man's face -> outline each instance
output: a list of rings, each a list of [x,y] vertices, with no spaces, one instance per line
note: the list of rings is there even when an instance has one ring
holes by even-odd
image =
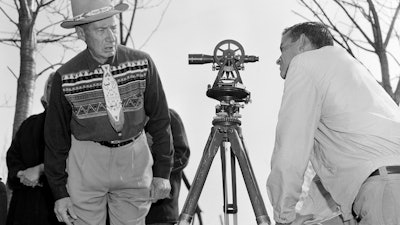
[[[281,52],[281,55],[276,62],[280,67],[280,76],[284,79],[286,78],[287,72],[291,61],[296,55],[300,53],[298,50],[297,41],[293,42],[289,36],[290,31],[289,31],[282,36],[280,48]]]
[[[115,16],[113,16],[108,18],[98,21],[87,24],[82,26],[83,29],[78,34],[80,38],[85,41],[87,45],[90,52],[94,58],[96,60],[101,63],[105,63],[109,57],[114,56],[116,51],[117,39],[117,27],[115,19]]]

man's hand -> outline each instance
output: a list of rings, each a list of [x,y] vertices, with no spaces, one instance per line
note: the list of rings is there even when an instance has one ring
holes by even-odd
[[[37,182],[33,182],[26,178],[24,174],[24,171],[18,171],[17,176],[19,178],[20,182],[21,183],[26,186],[35,187],[36,183]]]
[[[151,188],[150,196],[152,200],[153,203],[158,201],[159,199],[163,199],[169,197],[170,195],[171,188],[170,181],[167,179],[156,177],[154,177],[152,181]]]
[[[39,165],[32,167],[25,169],[27,170],[22,171],[22,177],[29,181],[29,183],[34,184],[33,187],[39,184],[39,180],[44,170],[43,169],[43,164],[39,164]],[[21,180],[21,177],[20,178]]]
[[[294,221],[290,223],[276,223],[276,225],[303,225],[306,221],[314,219],[312,215],[304,215],[296,214],[296,217]]]
[[[39,165],[32,167],[25,169],[27,170],[20,171],[17,173],[17,177],[19,178],[21,183],[27,186],[35,187],[36,186],[41,186],[39,183],[40,176],[42,175],[43,171],[43,164],[39,164]]]
[[[59,222],[63,222],[67,224],[68,225],[72,225],[77,218],[77,217],[73,209],[71,199],[70,201],[70,197],[67,197],[59,199],[55,202],[54,211]]]

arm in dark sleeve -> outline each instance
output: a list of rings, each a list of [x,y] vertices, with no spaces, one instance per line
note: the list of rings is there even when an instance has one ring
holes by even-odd
[[[185,130],[184,125],[179,115],[175,110],[171,109],[170,110],[171,125],[171,130],[173,139],[174,153],[174,161],[173,172],[175,172],[183,170],[186,166],[187,165],[190,154],[190,150]]]
[[[66,187],[67,180],[66,165],[66,161],[71,144],[71,132],[70,128],[71,112],[71,108],[64,95],[61,85],[61,77],[58,71],[55,75],[52,86],[50,99],[45,122],[44,134],[46,146],[45,149],[44,170],[55,199],[57,200],[69,196]]]
[[[8,171],[8,185],[10,185],[11,189],[14,189],[22,185],[20,182],[18,176],[17,178],[17,173],[21,170],[22,170],[26,169],[26,165],[24,165],[24,163],[22,159],[22,155],[20,141],[21,131],[23,130],[24,124],[25,123],[22,123],[13,140],[12,141],[11,145],[7,152],[6,156],[6,160]]]
[[[173,151],[170,133],[170,120],[166,98],[156,67],[150,57],[148,57],[149,63],[149,68],[146,80],[146,87],[144,99],[144,104],[146,115],[150,118],[145,129],[152,136],[153,140],[152,152],[154,160],[153,171],[154,177],[159,177],[169,179],[173,161]]]

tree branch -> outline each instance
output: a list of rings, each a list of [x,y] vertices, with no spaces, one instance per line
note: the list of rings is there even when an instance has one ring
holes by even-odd
[[[15,71],[11,71],[13,70],[8,66],[7,67],[8,69],[17,80],[18,78],[18,76],[13,72]]]
[[[32,18],[32,15],[29,7],[30,7],[28,2],[26,1],[28,0],[22,0],[18,1],[20,2],[20,13],[23,13],[21,14],[28,16],[26,17]]]
[[[354,3],[346,2],[347,1],[343,1],[341,2],[345,5],[348,5],[354,8],[359,10],[364,17],[365,18],[369,21],[370,21],[370,18],[368,14],[363,7],[361,7],[358,3],[357,5],[354,1],[354,0],[353,1]]]
[[[17,42],[20,42],[21,40],[22,39],[10,38],[2,38],[4,39],[0,39],[0,42],[15,42],[13,43]]]
[[[387,51],[386,50],[387,55],[388,53],[400,68],[400,63],[397,59],[391,52]]]
[[[131,36],[131,33],[133,26],[134,19],[136,14],[137,6],[137,0],[134,0],[134,6],[131,19],[129,27],[127,31],[127,34],[124,40],[123,41],[123,42],[125,46],[128,40]]]
[[[6,12],[3,8],[4,7],[0,7],[0,9],[3,13],[10,21],[11,23],[18,27],[18,23],[11,18]]]
[[[36,35],[38,35],[38,37],[40,33],[49,28],[53,27],[57,24],[61,22],[63,20],[61,20],[54,22],[50,23],[46,26],[42,27],[41,29],[36,31]]]
[[[394,28],[394,26],[396,22],[398,14],[400,10],[400,1],[399,4],[396,9],[395,13],[392,19],[388,32],[384,42],[384,46],[385,50],[388,44],[392,33]]]
[[[49,0],[46,4],[46,2],[43,1],[45,0],[40,0],[40,3],[39,0],[35,0],[36,2],[36,4],[37,6],[35,10],[34,9],[32,15],[33,21],[36,21],[36,19],[41,9],[45,7],[55,1],[56,0]]]
[[[152,0],[150,0],[146,2],[144,0],[143,3],[142,7],[138,6],[138,9],[148,9],[155,8],[161,5],[164,0],[158,2],[158,4],[155,4],[151,5]]]
[[[47,2],[44,1],[46,0],[41,0],[40,7],[41,8],[43,8],[53,3],[54,2],[56,1],[54,0],[50,0]]]
[[[41,76],[42,74],[51,69],[55,70],[53,69],[57,66],[60,66],[64,64],[62,62],[58,62],[58,63],[53,64],[44,69],[38,73],[37,72],[37,77]]]
[[[372,18],[370,22],[374,36],[375,41],[375,45],[374,45],[377,51],[379,49],[386,50],[383,45],[382,33],[377,12],[375,9],[373,2],[371,0],[367,0],[369,7],[370,12],[372,13],[373,19],[372,21]]]
[[[316,0],[313,0],[313,1],[322,12],[325,19],[328,21],[329,25],[325,23],[323,19],[303,0],[300,0],[305,7],[310,11],[311,11],[316,18],[322,23],[326,25],[336,32],[339,35],[343,42],[340,42],[334,35],[333,37],[334,41],[349,52],[350,55],[355,58],[355,57],[350,46],[348,44],[348,37],[344,36],[345,35],[341,32],[339,30],[332,22],[327,14]]]
[[[17,11],[21,10],[20,9],[20,5],[19,7],[17,0],[14,0],[14,4],[16,7]]]
[[[151,33],[139,49],[143,48],[151,38],[158,29],[161,24],[162,21],[169,6],[171,2],[171,0],[169,0],[166,7],[165,8],[162,13],[159,21],[157,25],[153,30]]]
[[[352,22],[361,33],[368,42],[369,44],[375,48],[375,43],[370,40],[370,39],[364,31],[355,20],[349,13],[345,7],[343,6],[339,0],[334,0],[335,3],[339,5],[339,6],[344,12],[347,16]]]
[[[47,43],[51,43],[58,42],[62,40],[73,36],[75,32],[73,32],[63,35],[53,35],[52,34],[53,38],[41,39],[37,40],[37,43],[40,44]]]
[[[348,44],[348,39],[350,39],[341,32],[339,30],[337,27],[331,20],[327,14],[321,6],[316,0],[313,0],[314,2],[318,7],[323,14],[324,18],[328,21],[332,29],[340,36],[344,43],[344,45],[346,45],[345,49],[354,57],[355,57],[352,51],[350,46]],[[337,40],[336,42],[338,43]],[[343,45],[342,46],[343,48]]]
[[[397,84],[396,91],[395,89],[394,95],[394,99],[397,105],[398,103],[399,105],[400,93],[400,79]]]

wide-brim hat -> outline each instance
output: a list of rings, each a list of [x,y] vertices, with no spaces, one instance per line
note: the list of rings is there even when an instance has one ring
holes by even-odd
[[[107,18],[120,13],[128,9],[129,5],[125,3],[120,3],[114,6],[110,0],[71,0],[71,5],[72,9],[73,17],[72,19],[67,19],[61,23],[61,27],[69,29],[69,28],[73,28],[76,26],[93,22]]]

